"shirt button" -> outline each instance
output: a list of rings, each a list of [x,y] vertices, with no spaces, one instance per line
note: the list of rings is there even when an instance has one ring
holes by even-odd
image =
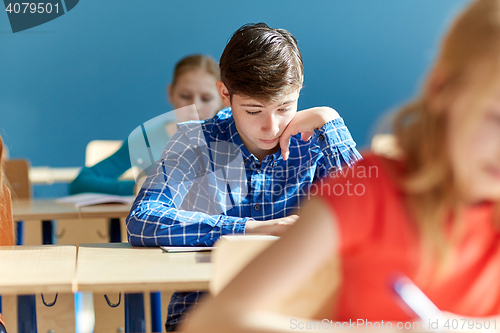
[[[319,135],[318,139],[321,141],[324,141],[325,138],[324,135]]]
[[[257,168],[256,171],[259,175],[261,173],[261,169],[259,168]]]
[[[256,209],[254,210],[258,210],[256,211],[260,210],[260,206],[257,202],[257,204],[255,204],[254,208]]]

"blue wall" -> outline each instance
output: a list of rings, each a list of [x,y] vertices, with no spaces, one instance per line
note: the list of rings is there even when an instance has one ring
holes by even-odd
[[[305,84],[298,108],[327,105],[337,109],[344,118],[360,146],[368,144],[372,125],[383,113],[407,100],[417,91],[424,74],[435,55],[439,38],[452,17],[468,1],[462,0],[335,0],[313,1],[218,1],[124,0],[118,1],[82,0],[73,10],[55,20],[23,32],[12,34],[6,12],[0,14],[0,132],[14,157],[28,157],[34,166],[48,165],[57,167],[84,165],[84,147],[91,139],[123,139],[139,124],[170,109],[165,96],[165,85],[169,82],[173,66],[179,58],[192,53],[207,53],[218,59],[230,35],[243,23],[263,21],[272,27],[286,28],[298,39],[305,63]]]

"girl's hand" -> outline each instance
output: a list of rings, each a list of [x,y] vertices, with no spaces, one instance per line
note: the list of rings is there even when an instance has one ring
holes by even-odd
[[[282,155],[284,160],[288,160],[289,150],[289,143],[291,136],[300,133],[303,141],[308,141],[313,134],[315,129],[319,129],[326,123],[341,116],[333,109],[329,107],[316,107],[310,109],[304,110],[297,113],[284,130],[280,138],[280,144]]]

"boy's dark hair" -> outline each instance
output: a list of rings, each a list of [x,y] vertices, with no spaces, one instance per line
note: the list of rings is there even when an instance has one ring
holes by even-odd
[[[219,65],[221,74],[221,79],[227,88],[231,97],[235,94],[240,94],[267,102],[273,101],[285,94],[302,87],[303,77],[303,64],[301,54],[296,40],[287,30],[271,28],[264,23],[243,25],[235,32],[226,46],[220,59]]]

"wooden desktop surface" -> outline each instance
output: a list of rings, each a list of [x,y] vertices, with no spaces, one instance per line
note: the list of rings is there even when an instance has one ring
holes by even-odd
[[[0,275],[0,294],[27,294],[57,292],[65,292],[70,293],[75,290],[75,286],[76,246],[72,245],[45,245],[43,246],[4,246],[0,247],[0,265],[2,273]]]
[[[165,253],[159,248],[132,247],[126,243],[110,243],[106,244],[90,244],[80,245],[78,252],[77,269],[76,278],[79,291],[100,292],[125,292],[164,291],[184,291],[207,290],[211,275],[210,253],[204,252],[172,253]]]
[[[53,199],[17,199],[12,202],[14,220],[18,221],[31,220],[44,220],[67,219],[94,218],[118,218],[128,216],[131,206],[123,204],[105,204],[89,206],[77,208],[75,206],[68,204],[58,203]]]

